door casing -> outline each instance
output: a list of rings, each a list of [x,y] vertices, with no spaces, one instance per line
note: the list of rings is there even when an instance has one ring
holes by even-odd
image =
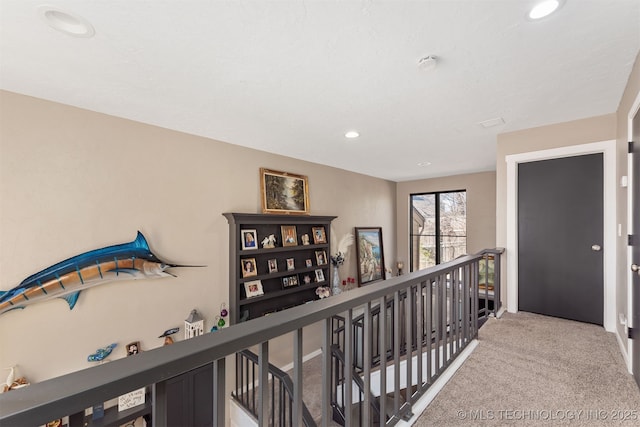
[[[629,266],[632,264],[632,247],[627,245],[626,269],[627,275],[627,328],[640,328],[640,325],[633,324],[633,274]],[[640,173],[640,171],[633,171],[633,164],[631,154],[628,154],[628,176],[627,201],[627,232],[629,235],[636,234],[640,234],[640,230],[634,230],[633,223],[633,212],[632,197],[633,191],[639,191],[640,189],[634,189],[631,177],[632,173]],[[628,115],[628,141],[633,141],[633,121],[636,115],[640,113],[640,93],[639,91]],[[627,339],[628,356],[626,359],[629,373],[633,374],[632,358],[634,349],[634,343],[632,339]]]
[[[555,148],[551,149],[510,155],[506,156],[507,168],[507,243],[506,247],[507,265],[507,283],[506,290],[507,310],[514,313],[518,312],[518,275],[517,204],[518,196],[517,192],[518,164],[534,161],[597,153],[603,153],[604,214],[603,231],[604,290],[603,325],[606,331],[614,332],[616,327],[616,239],[616,140],[608,140],[599,142]]]

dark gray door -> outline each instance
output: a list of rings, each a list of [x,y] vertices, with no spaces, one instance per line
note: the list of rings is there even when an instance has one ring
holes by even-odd
[[[603,239],[603,154],[586,155],[518,164],[518,296],[520,310],[602,325],[604,288],[602,243]]]
[[[632,191],[631,196],[633,237],[631,242],[631,253],[632,251],[631,267],[634,271],[632,275],[632,290],[630,298],[632,298],[632,323],[633,329],[632,340],[632,368],[636,382],[640,388],[640,199],[639,195],[640,191],[640,114],[637,113],[633,120],[633,143],[631,144],[632,158]]]

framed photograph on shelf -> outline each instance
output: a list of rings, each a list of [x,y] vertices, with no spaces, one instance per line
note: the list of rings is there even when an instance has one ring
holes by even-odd
[[[311,259],[306,259],[305,262],[306,267],[308,267],[308,268],[313,266],[312,261]]]
[[[271,259],[269,260],[268,261],[268,269],[269,273],[271,273],[278,272],[277,259]]]
[[[256,276],[257,274],[257,269],[256,262],[255,258],[248,258],[242,260],[242,276],[243,278],[247,277]]]
[[[261,182],[261,193],[262,209],[263,213],[292,214],[309,214],[310,210],[309,205],[308,180],[306,176],[260,168]]]
[[[283,247],[292,246],[297,246],[297,240],[296,227],[292,225],[286,226],[281,226],[282,239],[282,243]]]
[[[316,255],[317,266],[325,265],[328,263],[327,258],[326,251],[316,251],[315,253]]]
[[[295,269],[295,262],[294,258],[289,258],[286,260],[287,270],[290,271]]]
[[[257,231],[255,230],[241,230],[242,241],[241,244],[242,250],[250,250],[258,248]]]
[[[312,282],[311,276],[309,274],[305,274],[303,277],[302,281],[304,284],[308,284]]]
[[[381,227],[356,227],[355,232],[358,282],[359,286],[368,284],[385,279],[385,270],[383,244]]]
[[[264,293],[262,285],[261,280],[252,280],[254,281],[245,282],[244,285],[247,299],[248,298],[249,298],[263,295]]]
[[[282,278],[282,282],[283,288],[294,287],[292,286],[297,286],[299,285],[298,278],[297,276],[287,276],[289,277],[284,277]]]
[[[313,238],[314,244],[325,244],[327,243],[326,234],[324,227],[312,227]]]
[[[316,282],[321,282],[325,281],[325,277],[322,269],[317,269],[315,270]]]
[[[136,341],[126,345],[126,348],[127,356],[132,356],[130,355],[138,354],[140,350],[140,342]]]

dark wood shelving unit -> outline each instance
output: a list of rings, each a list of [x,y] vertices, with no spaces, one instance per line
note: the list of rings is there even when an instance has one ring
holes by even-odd
[[[230,318],[232,324],[252,319],[318,299],[315,291],[318,286],[330,286],[331,281],[330,254],[331,223],[336,217],[332,216],[283,215],[235,213],[225,213],[229,226],[229,278],[230,290],[229,294]],[[281,226],[295,226],[296,230],[297,246],[282,246]],[[242,249],[242,230],[257,230],[256,249]],[[260,279],[264,294],[247,298],[244,283]],[[242,263],[248,259],[256,259],[257,274],[249,277],[242,277]],[[314,227],[323,227],[327,242],[314,244],[312,231]],[[275,248],[263,248],[260,244],[261,240],[271,234],[277,237],[277,243]],[[281,279],[295,275],[298,279],[298,285],[284,288]],[[325,251],[327,264],[317,265],[316,251]],[[269,272],[268,261],[276,258],[278,266],[278,272]],[[293,257],[295,266],[293,270],[286,270],[286,261]],[[317,282],[315,274],[316,269],[321,269],[325,280]],[[310,244],[303,246],[301,237],[305,234],[309,236]],[[307,274],[311,278],[311,283],[304,283],[304,278]],[[312,259],[312,266],[307,268],[305,260]]]

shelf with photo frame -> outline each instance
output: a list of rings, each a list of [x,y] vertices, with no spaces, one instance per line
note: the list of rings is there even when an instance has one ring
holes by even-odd
[[[229,283],[230,319],[232,324],[256,318],[319,299],[315,292],[318,286],[329,286],[331,271],[328,255],[331,251],[329,246],[331,223],[336,217],[331,216],[284,215],[270,214],[225,213],[229,226],[230,236],[229,240],[230,252]]]

